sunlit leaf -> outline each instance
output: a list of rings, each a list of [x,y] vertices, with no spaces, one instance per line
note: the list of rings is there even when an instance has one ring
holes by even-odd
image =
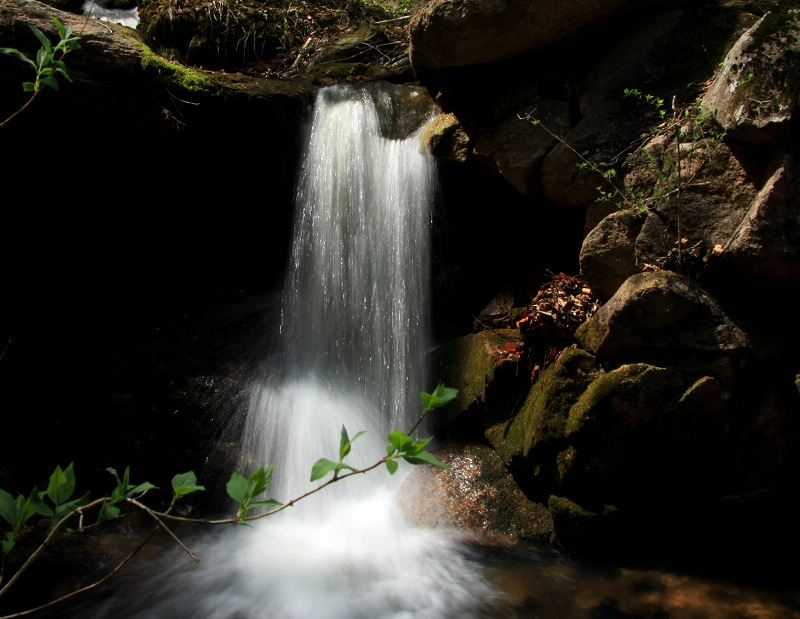
[[[180,498],[197,491],[205,491],[205,487],[197,484],[197,479],[194,471],[189,471],[182,474],[176,474],[172,479],[172,488],[176,499]]]
[[[263,501],[255,502],[250,503],[249,507],[265,507],[272,508],[279,507],[283,504],[279,502],[272,499]]]
[[[426,464],[432,465],[444,470],[450,470],[450,468],[439,460],[429,452],[423,452],[415,456],[405,456],[404,459],[411,464],[415,465]]]
[[[240,504],[245,503],[250,499],[249,492],[249,484],[248,480],[238,473],[234,471],[226,485],[226,488],[228,495]]]
[[[310,480],[311,482],[316,481],[326,476],[328,473],[336,471],[339,469],[339,464],[323,458],[315,462],[312,469]]]
[[[458,393],[459,390],[445,387],[443,383],[440,382],[432,394],[427,394],[426,392],[422,392],[421,396],[423,404],[423,412],[426,413],[443,406],[450,402]]]

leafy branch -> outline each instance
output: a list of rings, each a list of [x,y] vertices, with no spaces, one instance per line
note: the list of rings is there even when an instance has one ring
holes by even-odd
[[[365,432],[359,432],[350,438],[344,425],[341,432],[338,461],[320,458],[312,467],[311,481],[317,481],[333,473],[331,478],[309,491],[282,504],[272,499],[260,500],[271,484],[274,465],[259,468],[247,478],[234,470],[226,486],[227,494],[238,503],[235,517],[217,520],[200,519],[175,516],[171,513],[178,500],[195,492],[204,491],[205,487],[198,484],[194,471],[175,475],[172,479],[172,498],[167,511],[159,512],[139,501],[146,493],[158,487],[150,483],[132,484],[130,480],[130,467],[126,468],[121,479],[114,468],[107,469],[115,478],[116,484],[110,495],[89,502],[89,493],[72,500],[76,485],[73,463],[63,470],[58,465],[51,477],[46,491],[41,492],[35,487],[28,497],[19,494],[16,499],[0,488],[0,515],[11,527],[3,541],[0,580],[2,585],[6,557],[15,546],[24,525],[36,514],[51,518],[50,530],[46,538],[0,590],[0,599],[53,540],[55,534],[73,518],[78,517],[78,532],[121,516],[123,504],[146,512],[156,523],[149,535],[108,573],[97,581],[36,608],[0,618],[20,617],[43,609],[95,588],[113,576],[144,547],[159,529],[166,531],[197,563],[201,560],[164,524],[166,520],[208,525],[229,524],[243,524],[272,515],[320,491],[333,483],[351,476],[365,473],[384,464],[392,475],[397,471],[400,458],[413,465],[428,464],[447,470],[447,466],[426,450],[433,437],[415,440],[411,436],[428,413],[447,404],[457,395],[457,390],[446,388],[441,382],[432,394],[422,392],[423,412],[407,435],[398,429],[388,434],[387,455],[371,465],[360,469],[346,464],[344,460],[351,453],[353,442]],[[96,523],[84,526],[84,519],[88,512],[97,509]],[[269,511],[253,515],[248,512],[257,507],[266,507]]]
[[[23,91],[32,93],[26,103],[9,117],[0,123],[0,129],[28,107],[46,86],[59,91],[58,75],[71,82],[72,78],[68,74],[63,59],[70,52],[80,49],[79,41],[81,37],[75,35],[71,25],[64,25],[54,16],[50,16],[59,31],[59,41],[54,45],[40,29],[29,24],[29,27],[41,45],[34,60],[16,48],[0,48],[0,52],[16,56],[34,70],[36,75],[34,81],[26,81],[22,83]]]

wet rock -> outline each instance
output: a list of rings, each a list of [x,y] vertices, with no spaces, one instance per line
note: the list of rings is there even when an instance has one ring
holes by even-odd
[[[470,139],[453,113],[446,113],[438,116],[429,124],[425,127],[420,136],[420,147],[422,151],[431,153],[439,159],[462,163],[466,160],[469,150]]]
[[[547,539],[552,533],[552,524],[547,509],[542,505],[527,499],[505,468],[501,460],[491,448],[481,445],[450,442],[437,447],[432,452],[452,470],[446,471],[432,467],[416,467],[405,480],[399,495],[404,514],[415,525],[432,528],[453,528],[480,533],[495,533],[519,539]]]
[[[606,544],[613,546],[613,528],[616,522],[617,509],[612,506],[605,506],[596,512],[582,507],[568,498],[552,495],[548,501],[548,506],[553,522],[553,540],[558,543],[568,548],[585,550]]]
[[[571,446],[560,458],[560,483],[577,495],[605,502],[616,502],[621,499],[630,503],[638,500],[635,488],[645,479],[660,479],[663,475],[664,437],[661,432],[668,424],[669,418],[684,390],[683,376],[678,371],[638,363],[625,365],[597,377],[570,409],[564,433]]]
[[[406,139],[430,121],[438,111],[438,107],[425,88],[417,85],[395,84],[380,82],[365,85],[366,90],[372,97],[379,114],[380,129],[383,136],[388,139]]]

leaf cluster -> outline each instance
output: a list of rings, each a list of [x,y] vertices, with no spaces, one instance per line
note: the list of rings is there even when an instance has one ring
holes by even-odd
[[[76,499],[70,500],[75,490],[75,477],[72,463],[63,471],[59,465],[49,478],[48,488],[44,491],[39,491],[35,486],[27,498],[20,494],[15,498],[7,492],[0,488],[0,516],[13,527],[6,535],[3,545],[3,550],[6,554],[10,552],[19,537],[19,533],[27,521],[36,514],[51,518],[51,529],[64,517],[88,501],[89,493]]]
[[[60,40],[54,46],[44,33],[37,27],[29,25],[31,30],[41,45],[34,60],[19,50],[12,48],[0,48],[0,52],[16,56],[21,60],[31,66],[36,73],[36,79],[32,82],[22,82],[24,92],[38,92],[45,85],[59,91],[57,76],[61,76],[71,82],[71,78],[67,72],[63,58],[68,52],[80,49],[79,38],[73,34],[72,26],[63,24],[55,17],[51,18],[58,28]]]
[[[267,490],[271,484],[274,464],[266,468],[262,466],[247,478],[234,471],[231,476],[226,486],[227,494],[238,503],[237,518],[241,524],[245,524],[245,518],[250,510],[257,507],[275,508],[283,505],[275,500],[255,501],[254,499]]]

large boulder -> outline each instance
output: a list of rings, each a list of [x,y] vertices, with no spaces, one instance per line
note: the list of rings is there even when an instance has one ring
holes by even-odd
[[[451,469],[447,471],[432,467],[416,467],[405,480],[399,494],[399,499],[405,515],[413,524],[433,528],[451,528],[483,534],[498,534],[514,538],[546,540],[552,534],[552,523],[547,509],[541,504],[533,502],[524,495],[495,452],[488,446],[457,442],[450,442],[435,448],[432,452]]]
[[[778,9],[767,14],[741,36],[729,52],[715,78],[705,95],[702,104],[710,110],[723,128],[732,137],[754,143],[773,142],[788,129],[790,119],[800,93],[800,36],[800,10],[794,9],[783,13]]]
[[[730,371],[731,363],[749,351],[748,337],[726,314],[715,299],[693,280],[670,271],[658,271],[651,273],[641,273],[630,277],[609,301],[594,316],[576,330],[576,337],[583,347],[596,354],[604,356],[635,353],[641,356],[651,354],[676,356],[676,362],[688,363],[704,358],[711,360],[716,371],[726,374]]]
[[[525,119],[530,116],[542,122],[557,135],[563,135],[570,127],[570,108],[567,102],[539,98],[530,105],[484,132],[477,141],[474,148],[474,155],[498,171],[522,194],[528,194],[538,181],[538,173],[545,156],[557,143],[557,139]]]
[[[628,210],[619,210],[606,217],[595,227],[591,230],[584,240],[580,253],[581,274],[597,298],[603,301],[609,300],[629,276],[641,271],[641,266],[636,263],[635,252],[636,240],[645,218]]]
[[[520,465],[519,460],[542,459],[541,453],[530,454],[539,447],[552,449],[554,445],[562,445],[570,409],[587,387],[602,371],[593,355],[576,348],[567,348],[558,357],[555,362],[545,369],[541,380],[532,386],[517,413],[509,419],[488,420],[485,436],[508,465]]]
[[[505,59],[568,40],[622,11],[643,4],[629,0],[579,0],[567,3],[556,0],[538,0],[534,2],[516,2],[509,0],[431,0],[415,13],[410,24],[412,65],[418,70],[463,66]],[[656,4],[655,0],[649,0],[648,4]]]
[[[800,284],[800,209],[797,204],[800,193],[800,167],[790,154],[777,160],[761,189],[742,218],[740,224],[731,235],[724,249],[722,264],[727,272],[745,274],[753,277],[783,280]]]

